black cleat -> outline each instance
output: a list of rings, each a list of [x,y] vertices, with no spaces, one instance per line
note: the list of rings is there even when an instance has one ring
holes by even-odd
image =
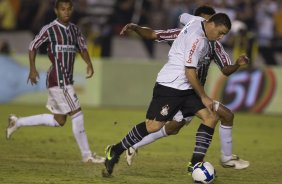
[[[106,168],[102,171],[102,176],[105,177],[110,177],[113,171],[115,164],[117,164],[119,160],[119,155],[118,155],[113,151],[112,150],[112,145],[108,145],[110,146],[107,146],[106,150],[106,154],[105,158],[106,157],[105,163],[104,163]]]
[[[187,167],[187,171],[188,175],[192,175],[193,170],[193,166],[191,162],[189,162]]]

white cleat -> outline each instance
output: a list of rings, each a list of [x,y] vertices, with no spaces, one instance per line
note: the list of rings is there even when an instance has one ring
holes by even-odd
[[[240,169],[244,169],[248,167],[249,167],[250,164],[249,161],[246,161],[241,159],[236,155],[232,154],[232,158],[229,160],[225,162],[222,162],[221,160],[221,165],[226,168],[232,168],[240,170]]]
[[[128,165],[131,166],[133,161],[133,159],[136,155],[137,154],[137,150],[133,149],[135,148],[130,147],[130,148],[126,150],[126,160]]]
[[[10,139],[12,135],[18,128],[16,125],[16,120],[17,122],[18,118],[16,115],[12,114],[10,114],[8,120],[8,126],[6,130],[6,138],[9,139]]]
[[[90,156],[83,159],[82,161],[85,163],[96,163],[100,164],[105,162],[105,157],[102,157],[96,154],[96,153],[92,153],[94,154]]]

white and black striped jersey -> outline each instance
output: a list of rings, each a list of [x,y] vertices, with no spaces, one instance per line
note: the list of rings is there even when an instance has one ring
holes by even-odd
[[[221,71],[224,66],[231,65],[233,64],[229,56],[225,50],[224,49],[221,43],[217,41],[213,41],[215,42],[209,42],[210,50],[210,51],[204,59],[203,61],[198,63],[197,68],[198,77],[202,85],[206,84],[205,83],[211,61],[213,60],[219,68]],[[157,40],[155,41],[162,42],[164,41],[169,43],[170,44],[176,39],[178,35],[181,31],[181,29],[170,29],[166,30],[156,30],[155,32],[157,35]],[[196,18],[198,20],[202,20],[202,18],[193,16],[189,14],[185,13],[180,16],[180,22],[183,24],[188,23]]]
[[[47,87],[49,88],[54,86],[58,86],[62,87],[69,84],[73,84],[73,70],[76,52],[80,52],[87,49],[84,37],[82,35],[79,29],[76,25],[71,23],[67,26],[65,26],[56,20],[55,20],[49,24],[44,26],[38,34],[36,35],[34,40],[30,43],[29,50],[35,50],[43,44],[41,43],[48,42],[47,50],[49,58],[52,64],[48,72],[47,81]]]

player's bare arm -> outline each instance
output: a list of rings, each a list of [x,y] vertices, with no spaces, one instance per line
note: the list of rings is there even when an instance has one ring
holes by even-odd
[[[147,39],[151,39],[153,40],[157,39],[157,35],[156,35],[155,31],[148,27],[142,27],[138,25],[133,23],[130,23],[123,27],[123,28],[120,33],[120,35],[124,35],[129,33],[133,31],[137,33],[137,34],[143,38]]]
[[[212,111],[213,109],[213,100],[205,93],[204,88],[200,83],[197,76],[196,69],[197,68],[190,68],[186,67],[185,72],[185,74],[187,78],[195,91],[197,93],[201,99],[203,103],[208,109],[208,110]]]
[[[36,50],[33,50],[29,51],[29,58],[30,64],[30,68],[29,77],[28,75],[27,84],[30,80],[31,85],[37,84],[38,78],[39,80],[39,75],[36,68],[35,62],[36,54]]]
[[[249,63],[249,59],[246,55],[242,55],[240,56],[239,56],[234,65],[229,65],[225,66],[222,70],[222,72],[224,75],[228,76],[235,72],[242,66],[248,65]]]
[[[94,69],[90,58],[89,54],[87,50],[85,50],[80,53],[80,54],[82,58],[85,62],[87,64],[87,68],[86,70],[87,74],[86,78],[90,78],[92,77],[94,73]]]

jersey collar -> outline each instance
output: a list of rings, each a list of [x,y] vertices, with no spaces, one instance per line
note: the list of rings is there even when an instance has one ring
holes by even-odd
[[[55,22],[57,24],[65,29],[68,29],[69,25],[67,26],[66,26],[62,24],[56,19]]]

